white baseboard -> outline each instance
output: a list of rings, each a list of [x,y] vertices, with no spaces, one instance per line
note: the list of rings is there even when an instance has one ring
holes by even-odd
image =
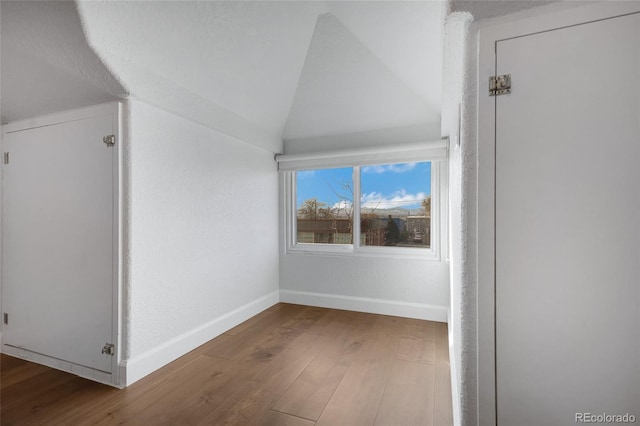
[[[320,293],[305,292],[289,290],[280,290],[280,300],[281,302],[329,308],[387,315],[442,322],[447,322],[447,307],[441,306],[417,303],[358,297]]]
[[[279,302],[279,292],[276,291],[238,308],[194,329],[174,338],[163,344],[149,351],[121,363],[120,368],[120,377],[122,382],[128,386],[158,369],[250,318]]]

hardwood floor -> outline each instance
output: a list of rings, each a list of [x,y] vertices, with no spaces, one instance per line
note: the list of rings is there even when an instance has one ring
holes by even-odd
[[[402,318],[279,303],[123,390],[119,390],[52,369],[3,355],[1,359],[1,425],[264,425],[292,426],[391,425],[452,425],[451,392],[446,324]]]

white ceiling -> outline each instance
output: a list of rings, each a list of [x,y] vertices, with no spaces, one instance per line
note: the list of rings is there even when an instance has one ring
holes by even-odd
[[[7,122],[49,112],[98,103],[130,95],[272,151],[282,151],[283,139],[290,144],[300,140],[321,144],[324,137],[335,142],[337,135],[367,135],[379,130],[402,141],[416,137],[416,128],[422,133],[439,134],[442,87],[443,25],[446,9],[469,10],[481,18],[533,6],[535,1],[498,2],[453,0],[395,1],[97,1],[70,1],[2,2],[2,121]]]
[[[2,60],[1,76],[2,94],[2,123],[13,121],[53,112],[111,101],[124,95],[124,89],[87,45],[74,2],[35,2],[1,1],[2,10],[0,28]]]
[[[80,2],[79,7],[90,43],[135,95],[156,104],[276,151],[281,150],[282,140],[316,137],[424,124],[439,126],[442,79],[442,34],[446,2],[440,1],[397,2],[322,2],[316,1],[294,2],[189,2]],[[118,32],[111,31],[117,22]]]
[[[404,127],[427,123],[439,127],[442,83],[441,16],[431,17],[429,12],[435,12],[431,4],[427,9],[424,3],[404,3],[391,10],[384,10],[385,3],[370,6],[369,17],[349,9],[345,21],[354,20],[353,29],[359,33],[360,38],[333,13],[322,14],[318,18],[283,134],[285,140],[308,138],[324,135],[349,134],[379,129]],[[373,22],[385,22],[385,16],[391,16],[376,32]],[[409,16],[420,22],[410,26]],[[421,56],[418,52],[431,52]],[[405,10],[398,10],[401,5]]]

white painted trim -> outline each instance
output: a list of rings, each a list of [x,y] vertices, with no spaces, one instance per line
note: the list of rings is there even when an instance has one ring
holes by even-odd
[[[489,97],[487,84],[489,76],[495,74],[495,43],[498,41],[600,20],[640,12],[640,5],[636,2],[609,2],[605,1],[560,11],[548,10],[527,18],[498,22],[477,25],[478,32],[477,107],[478,192],[477,217],[477,255],[478,279],[477,292],[478,320],[477,326],[478,338],[478,359],[477,364],[478,384],[478,424],[485,425],[496,424],[495,375],[495,323],[494,319],[495,299],[494,287],[495,283],[495,248],[494,243],[495,229],[494,224],[495,154],[495,98]]]
[[[447,138],[415,144],[408,144],[344,150],[340,150],[298,154],[276,155],[275,158],[278,163],[279,171],[290,171],[329,168],[358,166],[395,163],[409,161],[414,161],[418,158],[433,160],[446,160],[449,143]]]
[[[427,248],[397,247],[367,247],[359,245],[360,237],[360,197],[355,197],[353,209],[354,219],[353,233],[355,244],[309,244],[296,242],[296,180],[294,171],[282,171],[284,187],[282,188],[285,206],[284,238],[286,255],[314,255],[348,257],[365,257],[442,262],[443,256],[448,262],[448,161],[431,158],[415,158],[411,161],[431,161],[431,247]],[[353,182],[355,194],[360,194],[360,181],[361,177],[359,165],[353,165]]]
[[[104,115],[109,115],[117,111],[120,102],[111,102],[93,106],[75,109],[31,118],[9,123],[1,127],[5,134],[58,124],[82,120]]]
[[[459,390],[458,386],[459,382],[455,360],[455,346],[453,338],[451,309],[449,307],[447,310],[448,338],[449,360],[451,383],[452,406],[453,414],[453,422],[454,426],[460,426],[461,422],[460,421],[461,411],[459,394]]]
[[[459,392],[458,388],[459,378],[452,350],[453,346],[449,343],[449,361],[451,380],[452,409],[453,413],[453,426],[461,426],[461,421],[460,419],[461,415],[461,410]]]
[[[447,307],[427,304],[379,299],[348,296],[343,295],[286,290],[280,290],[280,302],[328,308],[386,315],[442,322],[447,322]]]
[[[119,364],[122,357],[122,332],[121,328],[123,307],[122,303],[123,275],[123,257],[124,253],[122,221],[123,217],[123,205],[122,174],[123,164],[122,160],[123,144],[123,102],[114,102],[113,107],[112,124],[116,140],[112,162],[113,194],[113,245],[112,249],[113,257],[113,278],[112,301],[113,306],[112,317],[112,339],[111,343],[115,344],[116,350],[112,360],[112,378],[111,385],[118,387],[123,386],[119,374]]]
[[[205,343],[279,302],[279,293],[276,291],[247,304],[235,309],[166,342],[142,354],[121,363],[120,368],[122,381],[128,386]]]

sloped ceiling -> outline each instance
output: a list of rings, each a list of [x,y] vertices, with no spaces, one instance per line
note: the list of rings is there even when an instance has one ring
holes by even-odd
[[[284,139],[290,147],[303,140],[319,146],[329,139],[334,145],[358,135],[404,141],[439,134],[442,84],[442,38],[445,10],[468,10],[478,18],[508,13],[544,3],[533,1],[502,2],[470,0],[387,1],[80,1],[2,1],[2,121],[6,122],[50,112],[108,101],[130,95],[274,152],[282,152]]]
[[[350,134],[380,129],[401,128],[428,123],[439,131],[442,82],[442,47],[443,5],[435,2],[378,2],[374,3],[329,3],[329,12],[318,16],[304,65],[283,134],[285,140],[310,138],[323,135]]]
[[[108,65],[125,83],[133,95],[151,103],[216,129],[276,152],[281,150],[283,128],[297,84],[318,14],[326,10],[320,2],[305,2],[184,1],[116,2],[88,1],[79,3],[89,42]]]
[[[218,2],[92,2],[79,2],[79,8],[90,44],[135,96],[273,151],[282,151],[282,140],[314,137],[428,123],[438,127],[441,90],[442,46],[441,38],[445,3],[437,1],[413,2]]]
[[[125,91],[87,44],[75,4],[68,1],[31,2],[23,1],[1,1],[2,10],[0,28],[2,60],[1,76],[2,92],[2,124],[39,115],[115,100],[125,95]]]

